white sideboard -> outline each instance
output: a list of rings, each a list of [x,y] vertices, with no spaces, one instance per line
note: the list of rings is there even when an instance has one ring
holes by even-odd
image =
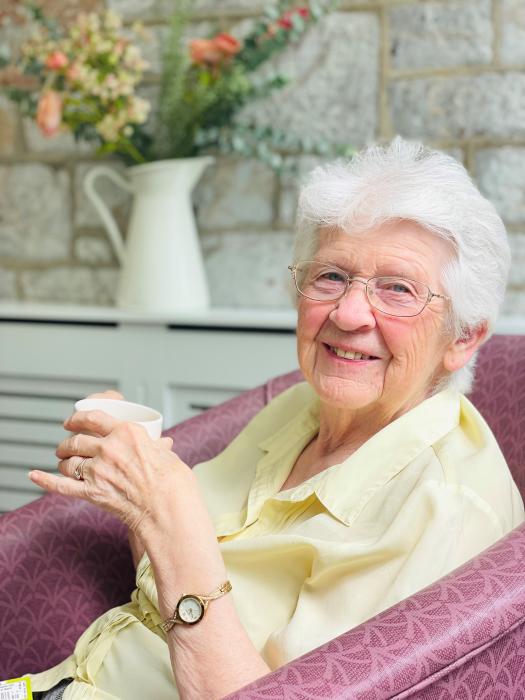
[[[56,470],[55,447],[65,435],[61,423],[71,412],[74,401],[88,394],[110,388],[118,389],[130,400],[151,405],[162,412],[167,427],[277,375],[296,368],[295,335],[295,313],[291,311],[274,312],[218,310],[176,317],[126,312],[113,308],[97,308],[0,303],[0,513],[30,502],[42,493],[26,478],[29,468]]]

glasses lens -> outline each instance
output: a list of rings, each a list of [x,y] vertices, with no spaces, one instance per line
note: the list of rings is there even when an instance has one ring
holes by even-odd
[[[347,275],[341,270],[316,262],[301,262],[296,265],[296,284],[299,292],[310,299],[322,301],[333,300],[337,299],[343,295],[345,291],[347,283]]]
[[[371,303],[379,310],[390,315],[403,316],[413,316],[419,314],[423,309],[427,302],[429,294],[429,289],[422,283],[401,278],[387,277],[379,277],[369,281],[370,299]]]

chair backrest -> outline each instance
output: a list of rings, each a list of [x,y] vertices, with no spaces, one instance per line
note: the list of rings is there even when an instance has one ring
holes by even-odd
[[[480,349],[474,386],[469,397],[489,424],[500,446],[522,495],[525,499],[525,335],[495,335]]]

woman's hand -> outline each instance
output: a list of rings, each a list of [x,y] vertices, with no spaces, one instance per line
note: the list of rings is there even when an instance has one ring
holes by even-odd
[[[32,481],[46,490],[87,500],[115,514],[136,533],[141,537],[146,528],[153,524],[158,514],[168,507],[169,495],[174,493],[177,482],[191,481],[191,471],[171,450],[172,438],[161,438],[154,442],[141,426],[120,421],[100,411],[77,412],[65,421],[64,428],[76,434],[65,439],[57,448],[56,454],[59,459],[58,469],[67,479],[36,470],[29,474]],[[83,480],[75,478],[75,471],[82,462]]]

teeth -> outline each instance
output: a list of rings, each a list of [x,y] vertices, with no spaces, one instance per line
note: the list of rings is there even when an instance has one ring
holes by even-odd
[[[341,349],[336,347],[330,346],[331,351],[338,356],[346,359],[357,360],[366,360],[370,359],[370,356],[362,354],[363,353],[349,351],[345,351]]]

